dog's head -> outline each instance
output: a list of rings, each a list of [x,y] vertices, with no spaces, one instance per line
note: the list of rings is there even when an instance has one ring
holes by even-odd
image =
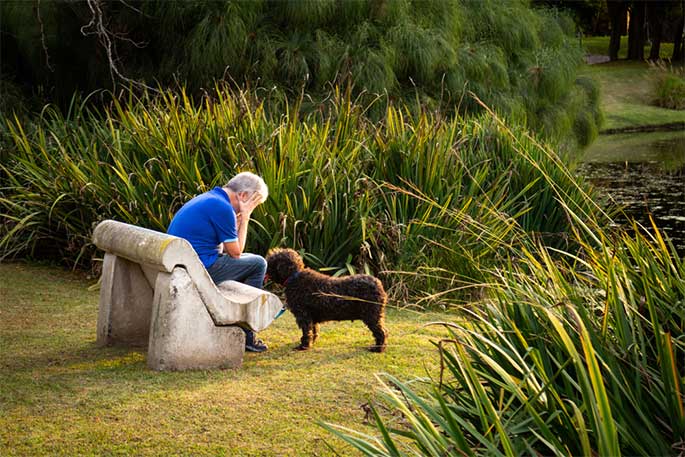
[[[268,277],[277,284],[283,284],[295,273],[304,269],[304,264],[300,255],[295,251],[291,249],[286,249],[276,248],[269,251],[266,257],[267,265],[268,263],[267,273]]]

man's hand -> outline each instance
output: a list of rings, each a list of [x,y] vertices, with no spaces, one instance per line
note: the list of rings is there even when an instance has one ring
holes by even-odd
[[[243,201],[239,199],[239,203],[240,207],[238,215],[242,221],[243,218],[248,219],[256,207],[263,202],[263,195],[258,192],[254,192],[247,200]]]

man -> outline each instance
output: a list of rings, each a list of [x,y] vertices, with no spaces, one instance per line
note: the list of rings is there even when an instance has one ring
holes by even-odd
[[[217,187],[195,197],[183,205],[173,218],[167,232],[171,234],[188,240],[198,255],[215,284],[230,280],[238,281],[257,288],[262,288],[267,266],[265,259],[260,256],[244,252],[250,218],[252,211],[268,197],[268,189],[262,178],[250,172],[236,174],[224,187]],[[261,352],[267,350],[267,346],[257,338],[252,330],[244,329],[246,336],[246,351]]]

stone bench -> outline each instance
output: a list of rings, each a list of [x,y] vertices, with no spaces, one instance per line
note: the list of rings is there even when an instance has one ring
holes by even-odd
[[[93,234],[93,243],[105,252],[102,274],[97,327],[97,345],[119,345],[148,346],[147,363],[150,368],[158,370],[173,370],[239,367],[242,363],[245,341],[244,333],[237,325],[248,327],[255,331],[262,331],[272,322],[282,307],[281,301],[274,294],[234,281],[227,281],[216,286],[191,246],[186,240],[167,234],[107,219],[96,227]]]

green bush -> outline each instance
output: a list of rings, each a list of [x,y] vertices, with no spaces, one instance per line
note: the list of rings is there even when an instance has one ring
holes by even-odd
[[[382,94],[406,101],[418,98],[431,107],[471,114],[480,112],[480,106],[464,97],[469,90],[494,109],[556,140],[574,138],[576,119],[591,120],[587,113],[597,109],[597,103],[574,104],[575,76],[582,63],[582,53],[570,20],[557,11],[535,9],[525,0],[434,1],[416,0],[328,0],[180,1],[150,0],[132,8],[118,2],[98,2],[107,30],[118,32],[110,37],[119,71],[129,78],[168,85],[181,81],[194,95],[217,81],[233,81],[241,87],[277,88],[292,97],[306,90],[317,102],[326,97],[332,86],[350,84],[365,103]],[[82,26],[93,13],[85,2],[45,0],[32,11],[19,2],[2,2],[0,9],[10,45],[25,63],[21,70],[46,87],[55,88],[55,99],[68,99],[74,91],[87,92],[113,86],[112,75],[104,52],[99,52],[101,36],[81,34],[95,28]],[[587,135],[574,139],[585,146]],[[46,51],[53,68],[46,68]]]
[[[685,438],[684,375],[685,345],[682,338],[685,322],[685,260],[658,234],[652,235],[618,233],[608,237],[601,228],[569,212],[580,251],[558,252],[553,258],[548,250],[531,243],[512,253],[512,262],[494,271],[488,296],[479,307],[471,303],[469,314],[460,323],[446,324],[451,336],[437,343],[442,368],[439,377],[425,382],[405,382],[388,375],[383,378],[384,400],[373,410],[378,437],[327,424],[323,426],[366,455],[383,456],[418,455],[607,455],[670,455],[679,452]]]
[[[680,110],[685,109],[685,77],[674,75],[668,75],[659,81],[656,92],[658,106],[671,109]]]
[[[386,106],[382,122],[371,122],[364,114],[369,107],[351,102],[350,93],[336,91],[320,110],[305,113],[295,108],[282,116],[249,93],[218,90],[198,103],[169,92],[123,103],[114,101],[110,109],[100,114],[75,102],[66,116],[54,109],[46,109],[31,130],[19,121],[6,123],[14,143],[10,160],[1,167],[9,178],[0,195],[3,234],[0,244],[3,257],[21,255],[57,258],[71,264],[88,262],[94,253],[90,238],[94,223],[110,218],[164,231],[176,210],[193,195],[225,182],[236,171],[250,169],[262,175],[271,189],[269,200],[257,209],[249,249],[260,253],[275,245],[305,250],[316,267],[394,269],[398,265],[413,266],[417,259],[433,257],[433,242],[446,236],[460,254],[447,260],[460,277],[478,279],[493,260],[500,244],[513,242],[508,224],[485,245],[482,228],[464,229],[464,220],[487,226],[498,225],[500,213],[511,215],[527,231],[553,239],[566,230],[568,220],[556,201],[561,198],[572,201],[584,212],[594,211],[585,195],[585,187],[553,152],[520,129],[508,130],[489,112],[473,119],[449,118],[405,107]],[[408,188],[427,196],[420,201],[405,193]]]
[[[650,65],[656,75],[654,84],[655,88],[655,102],[657,106],[677,110],[685,110],[685,68],[667,65],[662,61]]]

